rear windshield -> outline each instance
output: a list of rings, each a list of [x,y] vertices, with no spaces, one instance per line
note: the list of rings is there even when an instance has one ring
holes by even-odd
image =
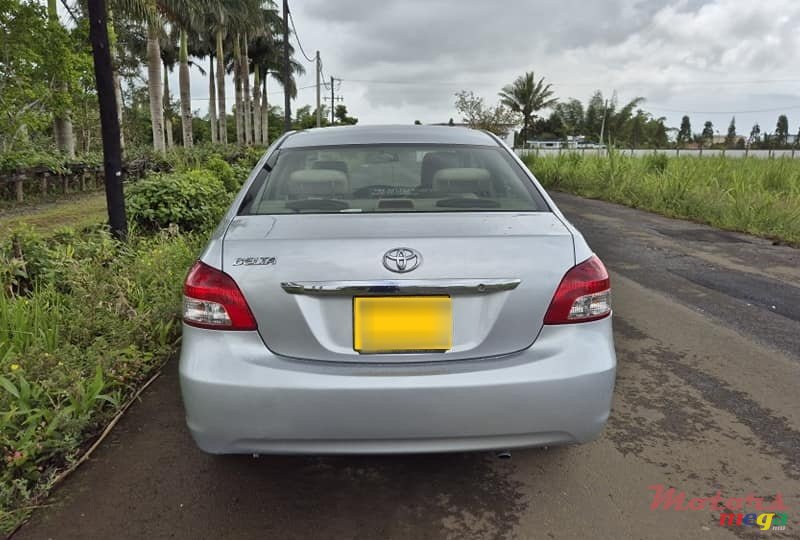
[[[280,151],[276,160],[270,160],[273,166],[271,172],[266,169],[259,173],[244,202],[239,214],[344,213],[406,212],[549,211],[544,200],[518,164],[502,148],[465,146],[427,145],[364,145],[354,146],[286,149]]]

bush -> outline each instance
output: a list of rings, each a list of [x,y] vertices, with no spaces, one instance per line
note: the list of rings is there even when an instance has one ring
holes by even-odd
[[[226,190],[231,193],[236,193],[241,186],[241,182],[236,179],[235,173],[233,167],[219,156],[214,154],[205,165],[205,169],[211,171],[223,184]]]
[[[218,222],[232,198],[216,171],[230,172],[235,180],[239,164],[232,167],[213,163],[214,171],[196,170],[154,175],[127,188],[128,208],[135,227],[126,243],[117,242],[100,226],[78,232],[64,229],[46,238],[27,229],[14,230],[0,241],[0,534],[10,532],[46,494],[61,471],[79,456],[87,441],[96,436],[149,376],[177,352],[182,281],[205,240],[205,233]],[[184,231],[197,231],[201,234],[177,232],[168,225],[176,224]],[[147,237],[140,233],[159,230]]]
[[[44,495],[59,472],[80,453],[85,441],[96,435],[146,378],[176,352],[179,335],[179,313],[182,281],[204,238],[190,235],[160,233],[154,237],[131,236],[127,244],[120,244],[99,231],[81,235],[66,231],[57,238],[24,236],[21,261],[35,271],[27,291],[0,295],[0,489],[0,533],[7,533],[23,518],[32,502]],[[12,255],[0,248],[0,261]],[[33,260],[41,256],[49,261]]]
[[[49,282],[61,292],[68,292],[73,277],[82,272],[84,266],[91,262],[109,264],[118,256],[121,245],[113,240],[107,229],[98,227],[94,230],[78,232],[70,229],[62,229],[46,239],[26,226],[12,231],[4,241],[0,242],[0,289],[15,295],[27,294],[36,282]]]
[[[204,231],[209,230],[216,225],[232,198],[222,181],[209,171],[201,170],[152,175],[145,179],[130,186],[127,191],[127,207],[130,220],[137,226],[144,230],[149,231],[166,228],[173,224],[185,231]]]

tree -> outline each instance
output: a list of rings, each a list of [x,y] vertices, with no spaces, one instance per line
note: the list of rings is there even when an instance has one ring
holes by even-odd
[[[293,123],[293,129],[299,130],[308,129],[316,127],[316,109],[312,110],[311,105],[306,105],[302,107],[298,107],[295,112],[295,119]],[[321,119],[321,126],[326,127],[330,125],[329,113],[326,105],[322,104],[320,109]]]
[[[160,53],[163,71],[163,109],[165,140],[166,148],[171,149],[174,145],[173,123],[172,121],[175,116],[174,112],[169,83],[169,75],[173,70],[178,60],[178,50],[175,32],[171,33],[165,33],[159,41]]]
[[[760,127],[758,123],[757,123],[752,127],[748,143],[750,145],[756,144],[760,143],[761,137],[761,131]]]
[[[775,134],[775,142],[779,145],[784,146],[787,144],[789,133],[789,126],[788,119],[786,115],[780,115],[777,122]]]
[[[736,122],[735,117],[732,117],[731,121],[729,125],[725,141],[725,146],[730,149],[735,147],[737,138],[736,129]]]
[[[691,141],[693,136],[692,131],[690,119],[688,115],[684,115],[682,119],[680,128],[677,137],[677,142],[679,146],[684,146],[686,143]]]
[[[11,150],[28,142],[28,136],[31,131],[41,131],[51,121],[46,101],[49,91],[48,79],[41,69],[46,52],[42,45],[40,36],[46,32],[46,14],[40,5],[28,2],[18,2],[14,0],[0,0],[0,51],[0,134],[0,150]]]
[[[644,127],[648,119],[648,115],[641,109],[639,109],[631,121],[630,131],[628,139],[631,148],[637,148],[641,146],[644,135]]]
[[[501,104],[491,107],[486,106],[483,99],[477,96],[471,91],[465,91],[463,90],[455,94],[456,98],[455,107],[458,112],[462,114],[464,123],[475,129],[481,129],[490,131],[496,134],[504,134],[508,132],[510,128],[517,124],[519,117],[518,113],[511,111]]]
[[[636,97],[618,109],[618,99],[615,92],[607,107],[605,124],[606,140],[609,141],[627,142],[629,146],[632,142],[631,138],[633,126],[633,112],[646,100],[642,97]]]
[[[705,121],[704,128],[701,134],[701,138],[705,146],[711,146],[713,142],[714,132],[713,123],[710,121]]]
[[[522,131],[524,140],[528,135],[528,129],[535,117],[535,113],[543,109],[554,106],[557,102],[551,84],[545,84],[543,76],[537,82],[534,72],[526,72],[511,84],[505,86],[499,94],[500,98],[500,103],[511,111],[522,116],[523,126]]]
[[[597,90],[591,97],[587,105],[583,125],[583,132],[589,140],[599,142],[600,134],[606,117],[607,109],[606,102],[601,91]]]
[[[147,55],[148,89],[154,150],[162,153],[165,148],[163,104],[162,106],[163,86],[161,55],[159,40],[165,33],[165,25],[168,23],[179,30],[189,31],[188,17],[193,13],[222,13],[225,7],[241,11],[251,0],[244,1],[226,0],[115,0],[115,8],[129,17],[144,24],[147,34]],[[224,88],[224,75],[220,87]],[[190,127],[186,126],[190,132]]]
[[[69,158],[75,158],[75,150],[74,135],[70,109],[71,101],[69,89],[69,83],[63,69],[56,69],[53,78],[53,83],[56,89],[54,94],[56,106],[54,113],[54,122],[53,129],[58,149]],[[57,62],[68,63],[70,55],[69,50],[63,46],[67,33],[60,23],[58,17],[56,0],[47,0],[48,30],[47,42],[51,49],[46,57]]]
[[[554,111],[559,116],[565,132],[568,135],[575,136],[583,133],[584,123],[584,109],[582,104],[578,99],[571,98],[566,102],[561,102],[556,105]]]
[[[334,116],[340,124],[349,125],[354,125],[358,123],[358,119],[356,118],[347,116],[347,108],[345,105],[341,104],[336,106],[334,110]]]
[[[188,37],[186,29],[181,29],[180,34],[179,65],[179,91],[181,106],[181,116],[182,138],[183,146],[187,148],[193,146],[192,119],[190,82],[188,54]]]
[[[164,92],[162,77],[162,66],[159,36],[163,29],[155,21],[151,21],[147,24],[147,38],[148,88],[150,104],[151,124],[154,149],[158,152],[164,153],[166,149],[164,126],[163,98]]]
[[[260,85],[260,97],[254,111],[254,122],[259,121],[258,108],[261,112],[259,129],[262,135],[261,143],[266,145],[268,133],[268,115],[265,111],[269,110],[267,91],[267,79],[271,78],[279,83],[282,88],[288,89],[291,97],[297,97],[297,90],[296,77],[305,74],[304,66],[294,59],[294,47],[289,43],[290,60],[289,65],[289,80],[285,81],[282,31],[283,19],[276,9],[262,9],[263,25],[264,30],[252,39],[249,45],[249,52],[251,68],[256,75]]]

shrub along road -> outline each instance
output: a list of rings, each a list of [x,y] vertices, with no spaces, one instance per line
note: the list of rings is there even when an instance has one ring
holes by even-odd
[[[800,502],[800,409],[796,398],[800,382],[800,348],[796,331],[800,317],[800,251],[761,240],[608,204],[557,194],[557,200],[612,271],[619,372],[612,417],[601,439],[581,447],[515,451],[512,461],[498,461],[484,454],[384,457],[211,457],[197,451],[184,427],[175,361],[145,394],[89,462],[64,483],[14,538],[304,538],[433,538],[552,537],[721,538],[752,535],[753,528],[719,526],[719,510],[651,510],[652,485],[674,486],[688,498],[721,495],[728,498],[781,496],[789,521],[785,531],[773,531],[770,537],[797,537]]]

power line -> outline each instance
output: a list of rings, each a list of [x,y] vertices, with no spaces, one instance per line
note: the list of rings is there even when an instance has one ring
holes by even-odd
[[[783,112],[783,111],[800,109],[800,105],[787,106],[783,107],[764,109],[745,110],[735,111],[690,111],[682,110],[660,107],[656,105],[647,104],[645,108],[665,112],[669,112],[681,114],[723,114],[727,115],[730,114],[734,115],[739,114],[752,114],[774,112]]]
[[[417,85],[421,86],[430,85],[443,85],[447,86],[474,85],[478,86],[487,84],[487,80],[475,81],[413,80],[356,79],[348,79],[345,81],[367,84],[408,85]],[[734,85],[765,84],[798,83],[800,79],[760,79],[758,80],[718,80],[714,81],[710,80],[700,81],[664,81],[656,84],[663,85],[686,86]],[[597,87],[603,85],[596,82],[574,81],[562,81],[554,80],[553,84],[557,84],[563,86],[584,86]],[[639,86],[643,84],[652,84],[652,80],[645,83],[624,83],[616,86],[622,87]]]
[[[297,31],[296,28],[291,11],[288,11],[288,17],[291,24],[294,35],[300,49],[303,55],[307,61],[312,63],[316,60],[308,56],[304,50]]]
[[[211,99],[208,97],[195,97],[191,97],[191,101],[208,101]],[[311,84],[313,85],[309,85],[297,88],[298,91],[305,90],[313,88],[316,88],[316,84]],[[273,90],[268,92],[268,95],[283,94],[283,89]]]

